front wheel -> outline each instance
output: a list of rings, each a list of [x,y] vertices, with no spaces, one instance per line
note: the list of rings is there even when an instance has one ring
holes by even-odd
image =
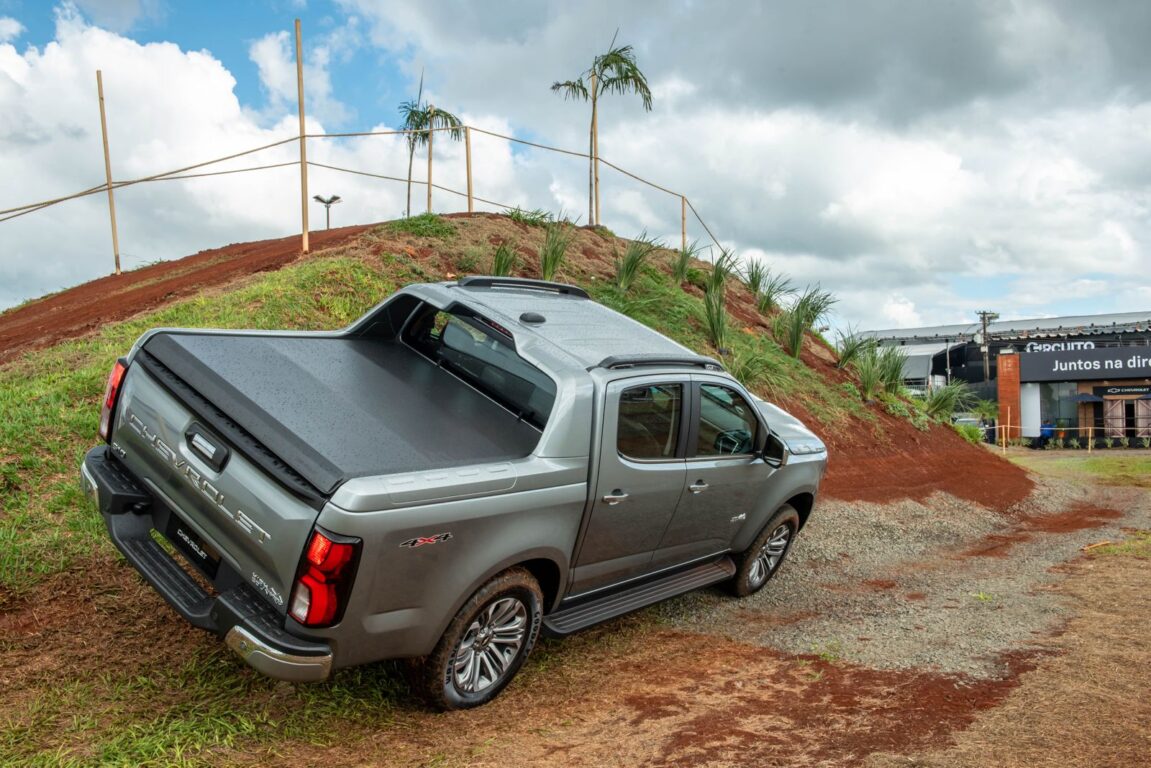
[[[800,520],[797,512],[789,505],[783,505],[769,521],[748,549],[737,557],[737,572],[728,586],[735,596],[744,597],[759,591],[775,574],[781,566],[799,529]]]
[[[420,686],[425,697],[432,706],[446,710],[464,709],[482,705],[496,697],[517,673],[532,650],[538,636],[541,619],[542,593],[538,584],[528,571],[515,567],[497,576],[480,588],[460,609],[433,651],[420,666]]]

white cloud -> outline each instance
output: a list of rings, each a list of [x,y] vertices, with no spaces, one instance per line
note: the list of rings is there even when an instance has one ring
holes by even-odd
[[[261,85],[268,97],[268,102],[262,113],[265,118],[273,118],[296,106],[298,98],[298,83],[293,36],[287,30],[266,35],[252,43],[249,49],[249,57],[256,64]],[[304,88],[307,111],[324,121],[339,124],[349,119],[352,114],[348,107],[333,96],[329,67],[331,62],[332,50],[327,44],[306,49],[304,71]],[[351,39],[340,34],[335,40]]]
[[[74,0],[75,5],[98,26],[117,32],[126,32],[142,19],[157,19],[163,16],[162,0]]]
[[[0,17],[0,44],[9,43],[16,39],[25,31],[23,25],[15,19],[10,17]]]

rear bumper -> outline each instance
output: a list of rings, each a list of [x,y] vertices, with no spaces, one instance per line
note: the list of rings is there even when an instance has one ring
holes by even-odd
[[[171,555],[153,537],[153,513],[158,503],[125,467],[109,455],[106,445],[88,451],[81,467],[81,487],[99,509],[115,546],[154,589],[182,616],[192,624],[221,636],[227,645],[252,667],[268,676],[293,682],[313,682],[325,680],[332,670],[333,654],[329,645],[289,634],[283,627],[284,618],[244,582],[237,583],[217,593],[210,593]]]

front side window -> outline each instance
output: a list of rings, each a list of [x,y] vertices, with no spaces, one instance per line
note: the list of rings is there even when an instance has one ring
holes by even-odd
[[[696,456],[715,456],[752,453],[754,449],[757,424],[754,409],[741,394],[725,386],[704,383],[700,387],[700,417]]]
[[[617,431],[617,448],[620,454],[635,459],[649,460],[670,459],[675,457],[678,444],[683,398],[683,386],[679,384],[660,384],[635,387],[622,391],[620,398]]]

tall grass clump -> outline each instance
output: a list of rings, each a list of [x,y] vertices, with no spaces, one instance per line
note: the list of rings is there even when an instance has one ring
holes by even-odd
[[[503,242],[498,245],[493,255],[492,259],[491,274],[494,276],[511,276],[517,266],[518,260],[518,256],[515,250],[514,244]]]
[[[774,329],[778,338],[782,337],[783,343],[793,358],[799,358],[805,334],[813,329],[817,322],[825,318],[837,300],[831,293],[823,290],[817,285],[808,287],[789,309],[777,316]]]
[[[878,348],[877,356],[880,368],[881,381],[885,392],[899,396],[903,391],[903,370],[907,357],[907,353],[903,348],[896,346],[886,346]]]
[[[728,251],[721,251],[720,257],[716,259],[706,282],[704,294],[704,313],[705,329],[709,340],[721,356],[729,352],[727,343],[728,335],[728,327],[726,307],[726,282],[736,271],[736,256]]]
[[[554,220],[552,214],[542,209],[525,210],[517,207],[508,211],[507,216],[514,222],[528,226],[538,227],[545,225]]]
[[[964,411],[974,402],[975,397],[965,382],[957,380],[945,385],[932,388],[921,401],[921,406],[928,416],[936,420],[945,419],[955,412]]]
[[[618,256],[615,258],[616,274],[616,285],[620,291],[626,293],[631,287],[639,273],[641,267],[654,251],[660,247],[659,243],[647,237],[646,232],[629,243],[622,258]]]
[[[565,259],[567,249],[571,242],[573,235],[569,227],[562,223],[550,223],[546,225],[544,243],[539,252],[541,277],[544,280],[553,280],[561,268]]]
[[[782,306],[782,300],[793,295],[796,291],[789,278],[781,274],[775,274],[768,269],[756,297],[757,308],[761,315],[767,315]]]
[[[865,402],[874,401],[883,389],[881,370],[877,348],[872,347],[857,356],[855,360],[850,365],[858,380],[858,387],[861,399]]]
[[[675,282],[682,284],[688,280],[688,275],[691,260],[696,257],[700,250],[698,241],[693,241],[690,245],[685,248],[682,247],[675,252],[675,256],[672,262],[672,276]]]
[[[748,289],[757,300],[761,293],[764,285],[770,275],[770,271],[763,262],[757,259],[748,259],[744,272],[744,281]]]
[[[728,372],[747,387],[753,389],[762,387],[774,394],[779,391],[785,384],[787,379],[786,372],[779,367],[766,355],[757,353],[756,351],[743,349],[733,353],[731,357],[726,363]]]
[[[843,333],[839,332],[837,346],[839,355],[836,367],[842,369],[848,367],[852,362],[877,344],[875,339],[862,337],[854,332]]]
[[[390,222],[386,226],[393,232],[413,235],[419,237],[426,237],[438,239],[447,239],[455,235],[457,229],[451,222],[433,213],[425,213],[414,216]]]

